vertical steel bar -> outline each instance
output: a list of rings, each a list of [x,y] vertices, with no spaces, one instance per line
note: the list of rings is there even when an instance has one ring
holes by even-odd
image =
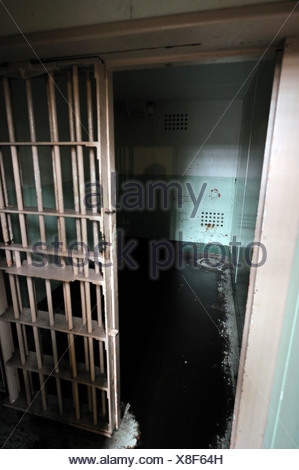
[[[32,150],[33,163],[37,200],[38,211],[43,212],[43,206],[42,189],[40,172],[38,151],[37,146],[32,145]],[[30,132],[30,137],[32,142],[36,142],[36,135],[34,114],[32,94],[31,83],[29,79],[26,79],[26,85],[27,101]],[[52,299],[51,285],[49,280],[45,280],[46,288],[46,293],[48,305],[49,317],[49,322],[52,327],[54,324],[54,317]],[[59,372],[58,365],[58,358],[57,349],[56,334],[54,330],[51,330],[51,338],[54,362],[55,372]],[[60,379],[56,378],[56,383],[58,402],[60,414],[64,413],[63,412],[61,389]],[[39,215],[39,222],[41,241],[45,243],[46,239],[45,223],[43,215]]]
[[[2,151],[0,149],[0,170],[2,181],[3,189],[4,205],[7,206],[9,205],[8,195],[6,183],[4,167]],[[9,236],[10,243],[13,243],[13,232],[12,227],[11,218],[10,214],[7,214]]]
[[[76,138],[78,142],[82,141],[80,105],[79,88],[78,70],[77,66],[73,66],[73,88],[74,98],[75,120],[75,126]],[[82,214],[86,214],[85,197],[85,186],[84,167],[83,150],[82,146],[77,146],[77,152],[79,176],[80,209]],[[86,319],[87,327],[87,332],[92,332],[92,316],[91,318],[92,311],[91,307],[90,286],[88,282],[85,282]],[[95,374],[94,355],[93,342],[92,338],[88,338],[89,352],[89,365],[91,381],[95,381]],[[82,235],[82,242],[88,247],[87,219],[81,219]],[[93,412],[94,422],[96,422],[96,414],[97,416],[96,407],[96,396],[94,387],[92,387],[92,392]],[[88,277],[89,273],[89,263],[85,263],[84,272],[85,277]]]
[[[8,245],[12,242],[12,238],[9,230],[8,223],[8,218],[6,214],[1,212],[0,217],[2,228],[3,236],[3,240],[6,245]],[[5,200],[4,177],[5,177],[2,170],[3,166],[3,164],[2,153],[0,149],[0,168],[1,166],[0,179],[1,184],[0,193],[0,207],[3,208],[7,206],[7,202]]]
[[[74,208],[77,213],[80,213],[80,207],[78,183],[78,179],[77,156],[75,147],[71,147],[72,171],[73,186],[74,198]],[[70,140],[75,142],[75,133],[73,115],[73,104],[72,81],[71,73],[68,71],[67,78],[67,91],[69,110],[69,120]],[[86,319],[86,311],[85,296],[84,283],[80,281],[80,293],[82,313],[82,320],[84,325]],[[88,340],[85,336],[83,339],[84,345],[84,349],[85,367],[86,371],[89,371],[89,363]],[[80,244],[82,240],[81,235],[81,224],[80,220],[76,217],[76,232],[79,251],[81,248]],[[73,258],[73,269],[75,274],[76,274],[83,269],[76,266],[78,260],[75,258]],[[91,391],[90,387],[87,388],[88,394],[88,407],[91,411]]]
[[[74,98],[75,120],[75,134],[77,142],[82,140],[81,127],[80,104],[79,91],[78,70],[76,66],[73,69],[73,90]],[[85,184],[84,169],[83,150],[81,145],[77,149],[77,162],[79,173],[79,209],[82,214],[86,214],[86,208],[84,199],[85,197]],[[82,299],[84,302],[84,306],[82,302],[83,323],[87,325],[88,332],[92,330],[91,325],[91,313],[90,290],[89,283],[83,282],[81,284],[81,291]],[[89,358],[86,362],[86,369],[90,371],[94,368],[93,359],[93,346],[87,337],[84,344],[85,350],[85,359]],[[82,242],[88,247],[87,223],[87,219],[81,218],[81,226]],[[88,277],[89,273],[89,262],[87,261],[84,266],[83,269],[85,277]],[[92,391],[90,387],[88,389],[88,400],[89,410],[91,410],[91,395]]]
[[[75,121],[75,127],[76,139],[79,143],[82,141],[80,109],[79,84],[78,74],[78,70],[77,66],[73,66],[73,87],[74,99]],[[84,167],[83,148],[81,145],[77,145],[77,156],[79,180],[80,211],[84,215],[86,214],[85,195],[85,184]],[[88,245],[87,220],[83,218],[81,220],[82,237],[82,241],[87,247]],[[84,271],[85,277],[88,277],[89,271],[89,267],[87,262],[84,267]]]
[[[6,381],[9,395],[9,401],[14,402],[18,398],[19,392],[19,383],[18,379],[17,370],[6,366],[5,363],[12,357],[14,348],[11,333],[11,326],[8,322],[0,321],[0,344],[2,351],[2,356],[3,358],[6,377]],[[0,271],[0,316],[4,313],[7,307],[7,301],[2,271]]]
[[[3,209],[7,206],[7,201],[6,203],[4,184],[5,178],[4,169],[2,165],[3,163],[1,149],[0,152],[0,163],[1,167],[0,180],[0,208]],[[8,245],[13,242],[12,237],[11,237],[8,225],[8,218],[7,218],[5,213],[1,213],[0,216],[1,223],[3,236],[3,240],[5,245]],[[9,252],[8,260],[8,267],[11,263],[11,252]]]
[[[18,210],[24,210],[23,195],[23,187],[21,179],[21,171],[16,146],[12,145],[11,150],[14,176]],[[5,101],[9,135],[11,143],[15,141],[13,115],[10,94],[9,84],[7,79],[4,79]],[[26,276],[32,321],[34,324],[37,320],[37,312],[35,292],[32,278]],[[33,325],[33,330],[35,346],[37,358],[38,368],[42,368],[41,343],[38,328]],[[26,248],[28,245],[28,236],[25,215],[23,214],[19,214],[21,232],[22,244]],[[47,408],[43,374],[39,373],[43,410]],[[20,253],[15,253],[16,264],[21,266]],[[27,259],[29,264],[33,263],[31,253],[27,253]]]
[[[49,318],[49,322],[50,326],[54,326],[55,324],[55,319],[53,306],[52,293],[50,280],[45,280],[46,289],[46,293],[48,308]],[[58,373],[59,371],[58,359],[57,346],[55,331],[51,329],[51,333],[54,333],[54,337],[52,340],[53,356],[54,360],[55,372]]]
[[[18,210],[23,210],[24,208],[22,188],[23,188],[20,171],[19,170],[19,165],[17,149],[15,145],[10,146],[12,160],[16,194]],[[7,121],[9,134],[9,138],[10,142],[14,142],[15,140],[12,109],[11,103],[9,83],[7,78],[3,78],[6,111]],[[27,231],[25,218],[24,214],[19,214],[20,227],[23,246],[28,246],[26,238],[26,233]]]
[[[37,200],[37,207],[39,212],[43,211],[42,189],[40,172],[38,150],[36,145],[31,145],[32,153],[34,176]],[[36,135],[34,114],[33,105],[32,92],[31,87],[31,83],[28,78],[25,83],[26,83],[26,90],[28,114],[29,127],[30,131],[30,138],[32,142],[36,142]],[[40,335],[38,330],[34,327],[33,328],[34,336],[36,348],[38,363],[42,368],[42,359],[40,341]],[[44,217],[43,215],[39,215],[39,227],[41,240],[44,244],[46,241],[46,237]],[[44,387],[44,378],[40,373],[41,392],[43,407],[46,410],[46,397]],[[32,297],[33,289],[31,285],[30,287],[29,296]],[[35,304],[35,300],[31,299],[31,303]],[[34,311],[31,309],[32,315]]]
[[[60,155],[60,151],[59,146],[53,144],[53,168],[54,184],[57,208],[58,212],[63,214],[64,210],[63,190],[62,183],[62,177]],[[55,142],[59,141],[57,116],[55,92],[54,82],[54,78],[53,74],[50,74],[48,80],[48,100],[49,116],[51,140]],[[74,379],[77,375],[76,355],[75,352],[74,336],[70,332],[68,335],[68,344],[70,356],[70,361]],[[67,283],[63,283],[64,297],[66,310],[66,314],[69,329],[72,329],[72,312],[70,303],[69,284]],[[58,220],[59,234],[62,245],[62,249],[66,252],[66,235],[64,218],[62,215]],[[78,385],[75,381],[73,384],[74,398],[76,414],[76,418],[80,420],[80,411]],[[64,259],[61,263],[65,264]]]
[[[93,106],[92,103],[92,90],[90,72],[91,71],[87,70],[86,75],[86,83],[87,105],[88,127],[89,140],[94,142]],[[97,182],[96,173],[96,165],[95,150],[92,148],[89,149],[90,173],[90,181],[94,186]],[[101,297],[100,292],[100,286],[96,286],[96,297],[97,321],[99,326],[102,326]],[[99,243],[98,222],[94,221],[93,224],[93,241],[94,247],[97,247]],[[104,362],[103,358],[104,356],[103,343],[99,341],[100,369],[100,373],[104,375]],[[92,201],[92,213],[98,213],[97,200],[96,196],[93,196]],[[102,391],[102,411],[104,416],[106,412],[105,407],[106,402],[105,397],[105,393],[106,392]],[[100,273],[99,264],[95,259],[95,272]]]
[[[107,350],[106,352],[107,360],[108,397],[109,417],[109,424],[112,430],[119,427],[120,419],[120,396],[119,392],[120,386],[119,356],[118,319],[117,271],[116,244],[116,217],[112,204],[112,194],[111,175],[115,170],[114,164],[113,131],[113,106],[112,79],[111,72],[106,71],[105,67],[97,63],[95,66],[95,73],[97,81],[97,111],[98,139],[100,143],[100,148],[98,145],[98,157],[101,162],[100,171],[100,175],[103,191],[103,231],[105,235],[105,240],[111,244],[105,250],[105,257],[111,265],[103,270],[104,280],[105,314],[105,324],[107,339]]]
[[[53,145],[53,171],[54,183],[56,199],[56,203],[58,212],[62,214],[64,213],[64,202],[63,195],[62,176],[60,154],[60,149],[58,145]],[[57,116],[56,103],[55,93],[54,80],[53,74],[50,74],[48,79],[49,101],[49,115],[51,138],[52,141],[57,142],[59,141],[58,128]],[[58,218],[59,232],[62,249],[64,252],[66,249],[66,240],[65,221],[63,216]]]
[[[49,322],[50,326],[55,326],[55,320],[53,306],[51,286],[50,280],[45,280],[46,288],[46,293],[48,306],[49,318]],[[59,361],[57,348],[56,333],[54,330],[51,330],[51,338],[53,354],[53,359],[54,363],[55,373],[59,373]],[[60,379],[56,376],[56,384],[58,403],[59,411],[62,416],[63,413],[63,404]]]
[[[21,362],[23,365],[26,360],[26,354],[28,354],[28,348],[26,348],[27,344],[24,337],[25,331],[24,332],[25,327],[22,328],[20,324],[17,324],[16,326]],[[15,282],[16,281],[15,276],[9,274],[9,279],[12,298],[14,314],[15,318],[19,318],[20,306],[18,300],[17,288]],[[23,370],[26,397],[28,406],[31,401],[30,385],[28,377],[28,371]],[[9,243],[9,237],[6,223],[7,223],[5,218],[2,222],[3,239],[5,244]],[[0,177],[0,208],[4,208],[4,201],[2,192],[3,190],[2,183],[2,179],[5,173],[2,173]],[[6,249],[6,260],[8,267],[12,263],[11,252]],[[9,329],[10,343],[13,350],[13,341],[12,337],[11,328],[9,324]],[[10,397],[14,395],[14,390],[9,389],[9,393]],[[8,380],[8,387],[10,383]]]
[[[97,149],[97,154],[99,170],[99,181],[102,188],[102,195],[103,199],[101,208],[102,222],[102,232],[105,238],[109,235],[109,225],[107,228],[107,216],[105,217],[104,209],[109,199],[109,191],[106,181],[109,177],[107,143],[106,116],[107,111],[106,106],[106,78],[104,73],[97,63],[95,66],[96,90],[97,116],[97,132],[99,145]],[[102,398],[102,405],[103,409],[108,416],[109,427],[112,432],[115,426],[115,402],[113,398],[114,389],[113,382],[111,346],[110,347],[109,328],[111,327],[110,318],[108,311],[109,307],[108,303],[110,294],[107,282],[109,285],[109,276],[105,267],[103,271],[104,283],[103,287],[104,299],[104,319],[107,340],[106,353],[106,360],[107,368],[106,370],[108,386],[107,396],[108,400],[108,410],[106,410],[106,400]],[[109,254],[105,251],[105,259]]]
[[[19,347],[21,362],[23,366],[26,361],[26,356],[28,353],[28,349],[27,345],[26,336],[25,325],[21,326],[18,322],[16,326],[17,335]],[[20,315],[20,306],[18,296],[15,276],[10,274],[9,273],[9,278],[11,294],[12,298],[13,308],[15,318],[18,319]],[[24,378],[25,388],[27,403],[29,405],[31,401],[31,397],[30,386],[28,375],[28,371],[23,370],[23,374]],[[7,223],[5,218],[2,222],[2,227],[4,243],[9,243],[9,239],[7,227],[6,223]],[[0,177],[0,208],[4,208],[3,190],[2,183],[2,177]],[[11,253],[9,250],[5,250],[7,265],[10,266],[12,262]],[[10,330],[10,336],[11,334],[11,328]],[[14,343],[11,341],[12,345]]]
[[[78,184],[78,170],[77,165],[76,148],[71,146],[72,173],[73,184],[74,202],[74,208],[75,212],[79,213],[80,211],[79,193]],[[70,140],[71,142],[75,141],[75,134],[73,118],[73,107],[72,88],[72,84],[71,75],[68,71],[67,80],[67,93],[69,109],[69,120]],[[76,229],[77,241],[80,242],[81,240],[81,233],[80,220],[76,217]]]
[[[72,173],[74,193],[74,208],[76,213],[80,214],[80,203],[79,198],[78,179],[77,156],[75,147],[71,147],[72,169]],[[70,72],[68,72],[67,77],[67,93],[69,108],[69,121],[70,139],[72,142],[75,141],[75,133],[73,115],[73,98],[72,81],[72,77]],[[82,317],[83,325],[86,321],[86,305],[85,298],[84,283],[80,281],[80,285]],[[89,370],[88,343],[88,338],[84,337],[84,347],[85,367],[88,372]],[[76,230],[77,242],[80,244],[82,240],[81,237],[81,223],[79,219],[80,218],[76,218]],[[78,259],[74,259],[75,265]],[[76,273],[75,268],[74,271]]]
[[[72,308],[71,299],[70,284],[69,282],[65,282],[64,285],[64,296],[65,310],[68,322],[68,326],[69,330],[72,330],[73,329],[73,325]]]
[[[96,83],[96,114],[97,134],[97,138],[99,145],[97,149],[97,156],[100,186],[102,190],[101,198],[103,197],[104,199],[103,182],[103,177],[102,179],[103,170],[102,159],[106,157],[106,146],[105,131],[106,125],[102,123],[102,119],[106,119],[105,112],[105,101],[104,97],[105,91],[104,81],[101,75],[98,64],[94,66],[94,71]],[[109,424],[111,427],[111,416],[112,412],[111,403],[111,390],[109,377],[110,373],[108,365],[109,356],[109,352],[107,353],[106,360],[107,367],[105,372],[104,351],[104,345],[100,343],[99,347],[100,365],[100,370],[103,375],[106,371],[108,382],[108,394],[109,398],[108,403],[109,411],[108,409],[109,420]],[[102,410],[103,416],[107,416],[106,394],[102,392]],[[100,210],[102,218],[102,232],[104,236],[104,201],[101,199],[101,202]],[[101,326],[103,325],[101,306],[101,302],[98,301],[99,310],[98,313],[98,321]],[[105,320],[104,325],[106,329],[106,335],[108,330],[107,321],[107,315],[105,307],[105,296],[104,299],[104,318]],[[106,290],[106,282],[103,288],[103,292],[101,295],[101,299],[102,299]],[[105,273],[102,274],[105,280]],[[108,342],[107,347],[108,349]]]
[[[37,199],[37,203],[38,211],[42,212],[43,208],[42,189],[40,172],[39,159],[37,146],[32,145],[32,152],[34,175],[35,183]],[[30,137],[32,142],[36,142],[36,135],[34,114],[31,84],[30,79],[26,79],[26,89],[27,99],[28,113],[30,133]],[[44,217],[43,215],[39,215],[39,224],[41,240],[42,242],[46,242],[46,237]]]
[[[33,333],[36,352],[37,362],[38,369],[41,369],[43,365],[42,351],[40,333],[39,329],[35,326],[33,326]],[[36,322],[37,316],[37,309],[35,296],[33,295],[34,291],[32,284],[29,293],[29,300],[32,319],[32,323]],[[46,395],[44,378],[43,374],[39,372],[39,377],[41,390],[42,404],[44,410],[48,409],[47,408]],[[31,283],[34,282],[30,278]]]
[[[12,161],[15,186],[17,201],[17,206],[20,211],[24,209],[21,175],[17,150],[16,145],[11,145],[10,149]],[[14,142],[15,139],[12,108],[10,94],[10,89],[8,79],[4,77],[3,82],[8,129],[10,142]],[[26,360],[25,356],[27,347],[26,329],[17,324],[17,332],[22,365],[24,365]],[[11,283],[13,304],[15,315],[19,316],[20,300],[20,295],[18,282],[16,279],[16,284]],[[22,245],[25,247],[29,246],[28,245],[26,221],[24,214],[19,214],[19,218],[21,233]],[[28,372],[24,370],[23,372],[24,376],[26,396],[28,405],[31,401],[29,386]],[[15,253],[16,264],[19,268],[21,266],[20,255]],[[31,255],[27,254],[28,263],[31,263]],[[31,286],[29,280],[28,289],[30,290]]]
[[[73,66],[73,82],[74,100],[75,118],[75,122],[76,138],[78,142],[82,141],[80,111],[79,85],[78,76],[78,70],[77,66]],[[80,205],[81,214],[86,215],[85,196],[85,189],[84,166],[83,151],[82,146],[77,146],[78,169],[79,173],[79,183]],[[85,283],[85,288],[87,315],[87,331],[92,332],[91,314],[90,293],[89,284]],[[81,219],[82,227],[82,242],[88,247],[87,220],[84,218]],[[84,267],[84,274],[87,278],[89,274],[89,266],[87,262]]]

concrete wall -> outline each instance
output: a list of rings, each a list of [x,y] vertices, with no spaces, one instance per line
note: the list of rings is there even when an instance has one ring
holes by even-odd
[[[29,2],[25,0],[11,0],[5,4],[11,16],[11,18],[1,5],[0,26],[0,36],[19,34],[19,30],[14,22],[15,21],[23,33],[39,31],[49,31],[55,29],[104,23],[183,13],[258,4],[284,1],[282,0],[225,0],[211,0],[207,1],[201,0],[153,0],[149,2],[148,0],[51,0],[51,2],[44,0],[32,0]]]

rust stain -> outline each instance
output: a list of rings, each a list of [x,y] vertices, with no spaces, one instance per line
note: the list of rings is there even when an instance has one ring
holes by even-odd
[[[218,189],[216,188],[212,189],[211,189],[209,197],[213,200],[217,199],[218,196],[218,198],[221,197],[221,194],[220,194]]]

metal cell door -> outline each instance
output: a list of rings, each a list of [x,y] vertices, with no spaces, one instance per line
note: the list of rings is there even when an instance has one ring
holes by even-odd
[[[111,77],[99,60],[81,60],[76,62],[66,61],[42,65],[10,66],[1,70],[0,113],[0,208],[2,235],[0,247],[0,338],[8,392],[8,406],[109,436],[118,428],[120,419],[116,225],[112,194],[111,175],[114,171],[113,126]]]

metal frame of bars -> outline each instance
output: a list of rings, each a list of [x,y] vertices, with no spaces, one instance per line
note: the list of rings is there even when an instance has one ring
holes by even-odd
[[[97,59],[76,62],[66,61],[49,66],[50,73],[44,73],[50,141],[38,141],[36,127],[39,109],[34,102],[34,91],[31,78],[25,78],[26,102],[30,141],[16,141],[11,85],[8,75],[2,78],[9,141],[0,143],[0,216],[3,241],[0,245],[0,339],[8,392],[7,406],[60,421],[111,437],[120,420],[118,315],[116,239],[116,222],[112,202],[111,174],[114,170],[112,90],[111,75]],[[36,199],[35,207],[26,207],[22,180],[22,168],[19,152],[25,148],[31,153]],[[69,141],[59,141],[58,91],[55,82],[57,73],[65,78],[68,107],[68,123]],[[50,148],[55,198],[55,207],[45,207],[43,200],[43,174],[41,159],[46,158],[42,153],[44,146]],[[30,240],[28,219],[31,215],[37,217],[41,246],[38,251],[51,259],[45,266],[34,266],[35,249]],[[65,208],[62,150],[66,148],[71,162],[73,209]],[[103,250],[99,253],[92,249],[87,253],[79,245],[72,252],[72,264],[69,259],[66,224],[69,219],[73,221],[77,242],[90,246],[90,238],[94,247],[104,240]],[[92,210],[87,209],[85,203],[87,179],[91,184],[100,183],[102,190],[102,205],[98,208],[96,195],[91,196]],[[46,221],[49,217],[57,220],[57,234],[60,245],[56,251],[47,242]],[[9,204],[5,158],[11,161],[16,205]],[[61,312],[54,311],[53,281],[59,281],[63,299],[63,308]],[[47,309],[39,310],[36,292],[36,279],[44,283]],[[82,141],[82,102],[88,129],[88,140]],[[74,313],[77,308],[72,299],[74,282],[79,299],[81,317]],[[50,343],[51,354],[43,354],[44,336]],[[17,224],[20,229],[20,244],[14,241]],[[28,305],[24,306],[23,292],[24,284],[28,295]],[[54,256],[58,257],[61,268],[52,262]],[[78,261],[88,258],[82,267]],[[62,343],[68,346],[60,352]],[[82,82],[84,91],[84,100],[82,100]]]

